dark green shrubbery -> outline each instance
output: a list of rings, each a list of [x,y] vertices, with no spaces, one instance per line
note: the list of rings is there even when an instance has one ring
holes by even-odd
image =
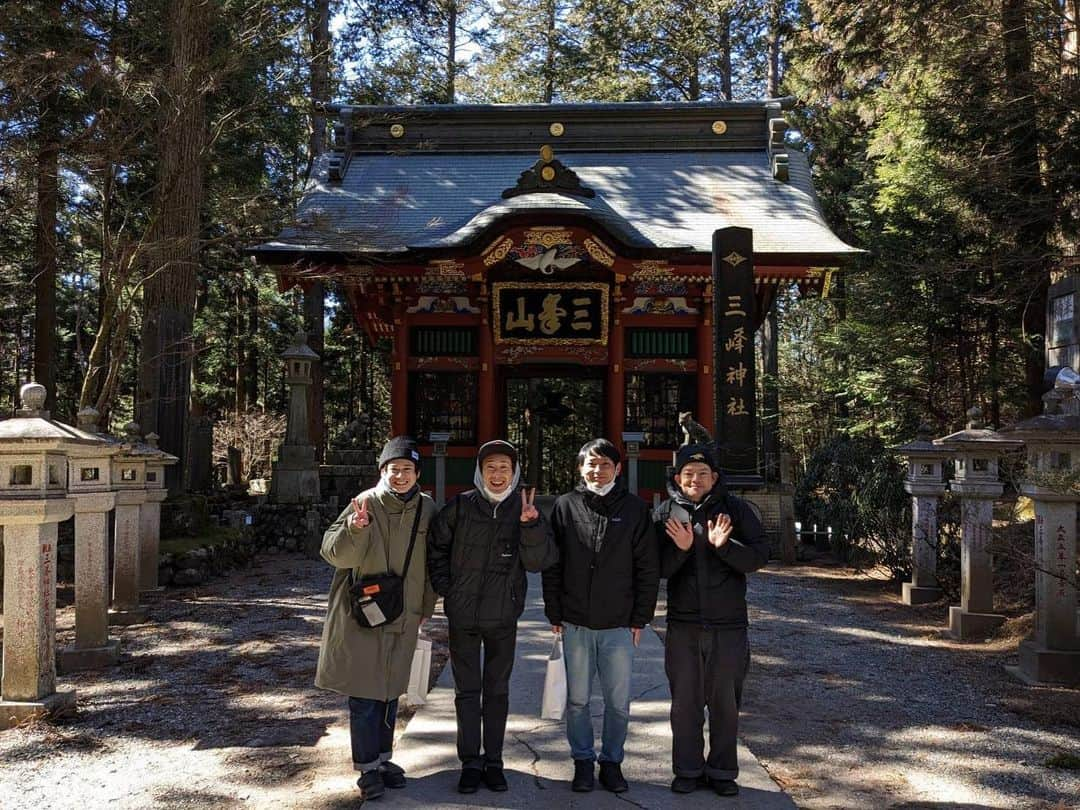
[[[832,526],[832,550],[848,564],[882,564],[900,578],[910,573],[911,508],[909,495],[903,489],[904,466],[879,440],[875,438],[838,436],[819,448],[808,460],[806,470],[795,490],[795,509],[804,526],[815,523],[820,527]]]

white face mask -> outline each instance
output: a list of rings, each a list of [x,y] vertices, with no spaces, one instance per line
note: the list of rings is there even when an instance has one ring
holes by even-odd
[[[603,496],[609,493],[614,488],[617,479],[614,479],[604,485],[599,485],[584,479],[584,484],[588,491],[599,496]]]

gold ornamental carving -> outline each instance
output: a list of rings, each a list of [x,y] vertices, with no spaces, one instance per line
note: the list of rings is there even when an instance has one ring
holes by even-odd
[[[399,123],[395,123],[390,126],[390,133],[392,137],[396,139],[403,137],[405,133],[405,129],[403,125]]]
[[[615,253],[594,237],[589,237],[584,240],[583,245],[593,260],[602,265],[610,268],[615,262]]]
[[[723,135],[727,130],[727,123],[721,120],[717,120],[712,123],[711,128],[712,132],[716,135]]]
[[[527,245],[541,245],[545,248],[550,248],[556,245],[573,244],[572,235],[568,229],[560,227],[545,228],[540,226],[528,229],[525,233],[523,243]]]
[[[733,267],[735,267],[747,260],[744,256],[733,250],[731,253],[721,259]]]
[[[489,247],[483,254],[483,261],[485,266],[491,266],[504,259],[511,249],[513,245],[513,241],[509,237],[505,237],[500,241],[498,240]]]
[[[564,125],[559,122],[555,122],[550,125],[549,130],[550,134],[555,137],[559,137],[563,135],[565,130]]]

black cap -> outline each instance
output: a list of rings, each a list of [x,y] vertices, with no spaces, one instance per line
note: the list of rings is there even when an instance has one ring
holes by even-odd
[[[384,445],[377,462],[380,470],[391,461],[401,459],[412,461],[419,471],[420,463],[420,454],[416,447],[415,440],[407,436],[398,436],[392,438]]]
[[[705,463],[715,472],[720,472],[713,448],[707,445],[685,445],[678,449],[675,459],[674,471],[677,476],[682,468],[691,463]]]
[[[516,467],[518,463],[518,454],[516,448],[508,442],[503,440],[494,440],[486,443],[479,448],[477,460],[478,466],[482,466],[485,459],[490,456],[496,454],[508,456],[511,460],[513,465]]]

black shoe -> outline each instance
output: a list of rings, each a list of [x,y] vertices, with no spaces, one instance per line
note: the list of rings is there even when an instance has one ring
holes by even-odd
[[[404,788],[406,784],[405,772],[401,767],[390,761],[379,764],[379,773],[381,774],[383,782],[386,788],[397,789]]]
[[[489,765],[483,770],[483,781],[490,790],[497,792],[508,791],[508,784],[502,767]]]
[[[621,793],[627,791],[629,786],[622,773],[619,763],[601,761],[599,767],[599,780],[602,786],[609,791],[615,793]]]
[[[377,770],[371,770],[363,773],[361,777],[357,780],[357,784],[361,792],[361,798],[363,801],[375,799],[383,795],[385,791],[385,786],[381,773]]]
[[[695,792],[702,783],[699,777],[676,776],[671,783],[671,790],[676,793],[686,794]]]
[[[594,788],[594,765],[592,760],[579,759],[574,761],[575,771],[571,786],[573,791],[578,792],[591,792]]]
[[[739,791],[739,787],[734,780],[726,779],[710,779],[710,784],[717,795],[730,797],[738,795]]]
[[[478,768],[463,768],[458,783],[458,792],[464,794],[469,794],[476,793],[484,777],[484,771]]]

